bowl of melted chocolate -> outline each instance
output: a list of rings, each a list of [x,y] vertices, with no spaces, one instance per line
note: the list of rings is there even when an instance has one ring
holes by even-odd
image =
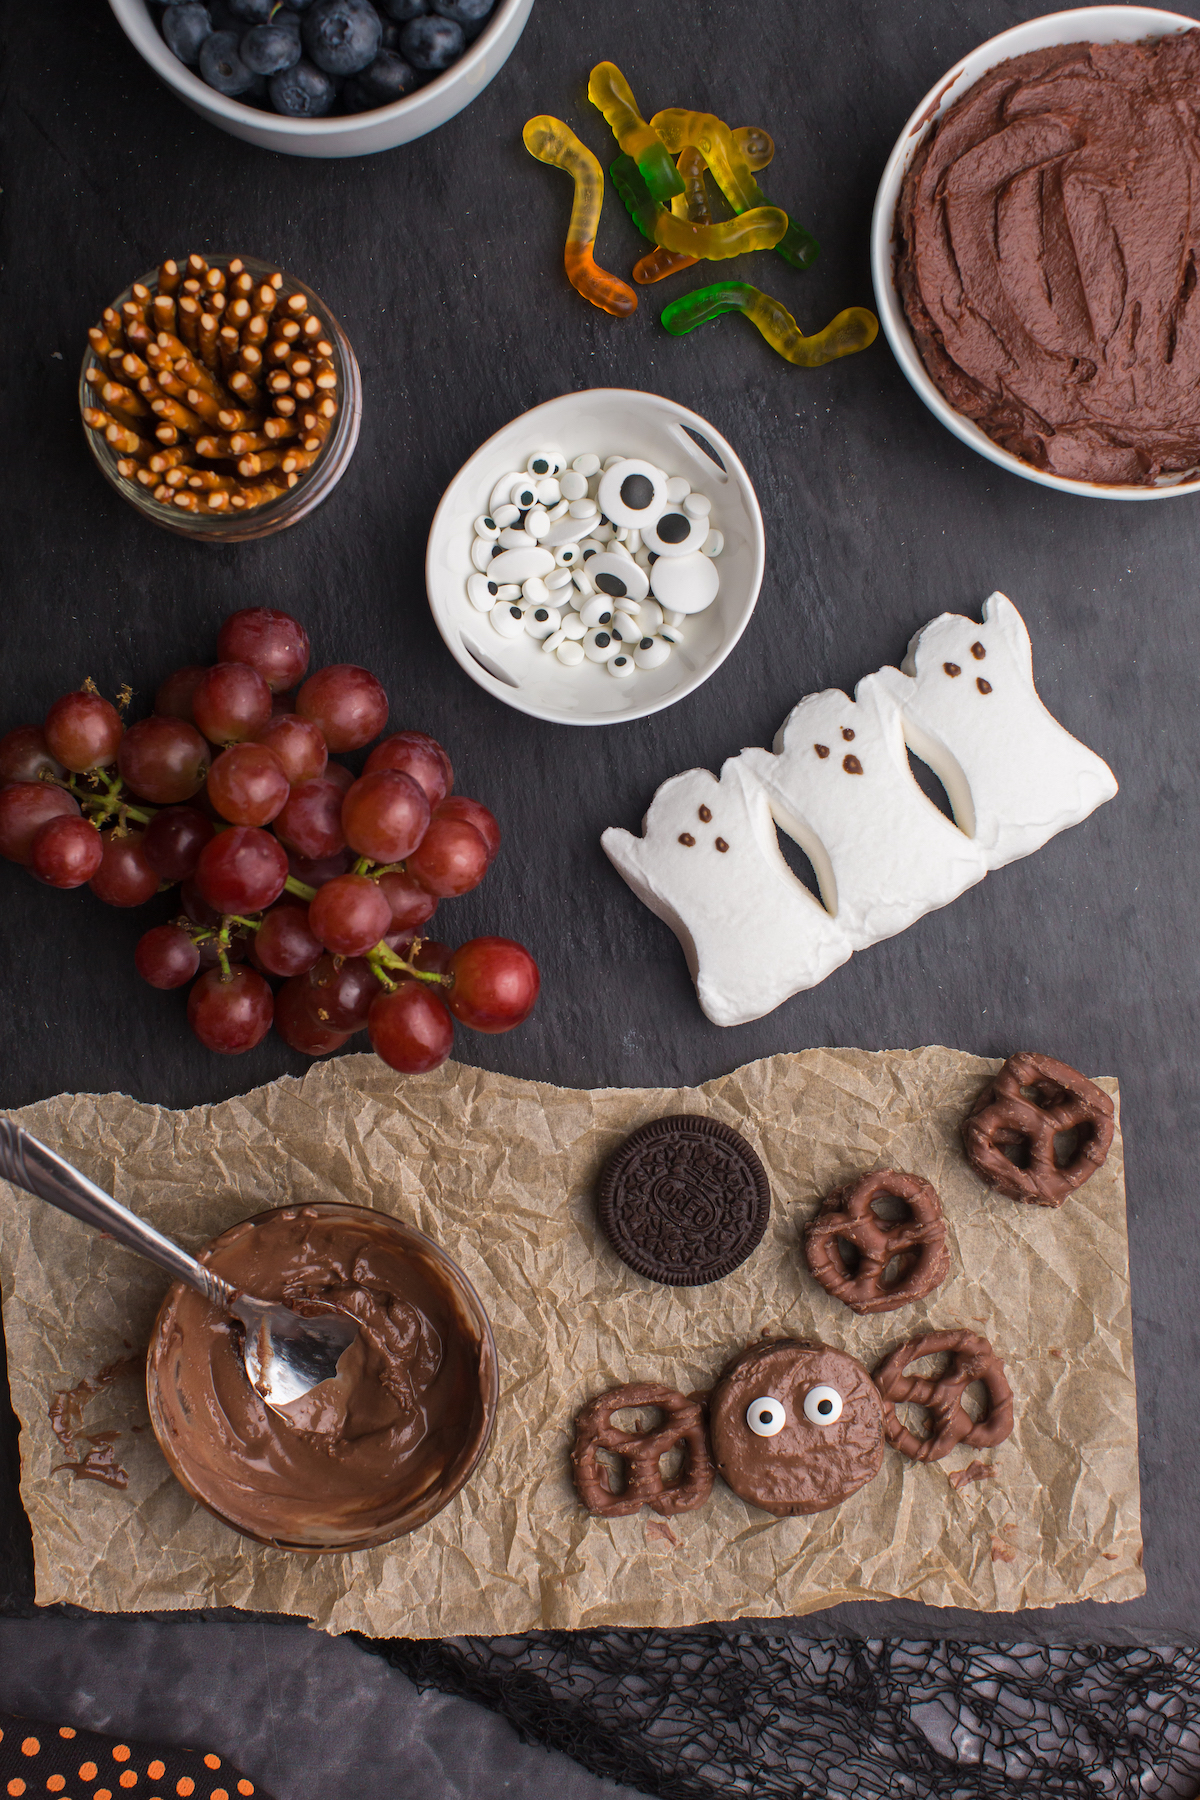
[[[1151,500],[1195,492],[1200,479],[1200,297],[1194,298],[1200,240],[1200,137],[1200,33],[1194,20],[1145,6],[1089,6],[1028,21],[981,45],[941,79],[915,110],[890,157],[878,192],[872,230],[872,267],[881,323],[904,373],[934,414],[963,441],[1001,467],[1051,487],[1092,497]]]
[[[323,1202],[268,1211],[222,1232],[199,1255],[202,1262],[247,1291],[303,1309],[338,1309],[357,1319],[360,1333],[339,1363],[338,1375],[280,1411],[263,1402],[246,1375],[239,1324],[182,1283],[171,1288],[157,1317],[147,1360],[150,1418],[167,1462],[185,1489],[224,1523],[258,1541],[298,1552],[348,1552],[383,1544],[426,1523],[458,1493],[480,1461],[492,1430],[498,1399],[498,1372],[492,1332],[481,1302],[457,1263],[421,1232],[381,1212],[344,1204]]]

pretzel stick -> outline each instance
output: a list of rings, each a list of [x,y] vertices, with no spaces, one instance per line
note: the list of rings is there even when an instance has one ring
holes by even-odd
[[[292,394],[275,394],[275,410],[281,419],[290,419],[296,408],[296,396]]]
[[[252,308],[249,300],[241,295],[232,301],[226,309],[224,316],[229,323],[235,326],[240,330],[248,321],[252,315]]]
[[[149,460],[149,468],[157,473],[163,473],[167,470],[178,466],[193,463],[194,457],[191,446],[185,444],[156,450]]]
[[[114,422],[105,429],[105,440],[124,456],[136,456],[142,460],[147,459],[154,449],[154,445],[134,431],[118,423]]]
[[[110,354],[120,354],[118,347],[101,326],[93,326],[88,329],[88,340],[94,355],[101,359],[107,358]]]
[[[237,485],[233,477],[205,469],[194,470],[187,477],[187,486],[193,490],[212,492],[217,491],[233,492]]]
[[[224,270],[214,266],[209,266],[203,278],[203,284],[211,294],[221,293],[226,287],[226,274]]]
[[[255,290],[253,298],[256,314],[269,318],[276,308],[278,301],[278,291],[270,282],[264,282]]]
[[[169,447],[176,445],[179,439],[179,431],[175,426],[168,424],[162,424],[157,427],[154,434],[158,444]]]
[[[174,295],[180,284],[181,274],[177,262],[173,259],[168,259],[160,265],[158,276],[158,294],[166,296]]]
[[[240,369],[253,377],[257,377],[261,371],[264,359],[261,352],[255,345],[245,344],[238,350],[237,364]]]
[[[178,357],[190,354],[188,349],[179,336],[166,331],[160,331],[155,340],[156,347],[165,352],[170,361],[174,362]]]
[[[241,430],[257,430],[262,422],[261,415],[238,408],[220,409],[217,420],[224,430],[231,432]]]
[[[210,427],[222,421],[223,414],[221,405],[209,395],[194,387],[188,387],[186,394],[186,403]]]
[[[189,410],[173,398],[165,397],[151,401],[151,409],[163,422],[171,425],[191,436],[198,436],[203,432],[204,422],[197,414]]]
[[[108,407],[113,410],[123,412],[134,418],[143,418],[150,412],[146,402],[125,385],[114,381],[105,381],[101,387],[101,396]]]
[[[199,303],[193,295],[182,294],[177,303],[177,314],[179,334],[185,346],[194,355],[199,353],[199,334],[201,311]]]
[[[296,293],[287,297],[284,303],[284,309],[293,319],[307,314],[308,310],[307,300],[303,294]]]
[[[172,503],[182,510],[192,512],[201,510],[198,496],[185,490],[177,492],[172,495]]]
[[[242,330],[242,343],[260,347],[265,343],[269,332],[269,320],[264,314],[254,314]]]
[[[291,449],[282,458],[280,465],[285,474],[291,474],[305,470],[315,461],[318,451],[309,451],[301,449]]]
[[[171,295],[160,292],[154,296],[151,310],[154,324],[158,330],[173,332],[176,324],[176,303]]]
[[[237,331],[232,326],[223,325],[218,334],[218,355],[222,377],[227,382],[229,375],[238,367],[241,353]]]
[[[273,395],[289,392],[293,385],[293,379],[290,373],[285,369],[277,369],[267,377],[266,386],[269,393]]]
[[[231,505],[240,510],[256,507],[277,498],[279,494],[286,490],[280,485],[269,481],[254,485],[243,485],[238,493],[231,495]]]
[[[217,354],[217,336],[219,325],[218,316],[214,313],[204,312],[200,319],[198,344],[200,357],[206,367],[215,373],[219,366]]]
[[[120,359],[119,365],[120,373],[132,380],[139,380],[148,374],[148,364],[133,352],[126,352]]]
[[[209,371],[185,354],[174,362],[173,369],[176,376],[190,386],[196,388],[216,401],[224,402],[227,398],[225,390]]]
[[[101,318],[101,324],[113,346],[124,344],[124,333],[123,322],[120,316],[112,307],[104,308]]]
[[[196,253],[192,253],[188,257],[186,266],[189,278],[196,280],[205,274],[209,265],[203,257]]]
[[[260,400],[260,388],[251,376],[240,370],[236,370],[229,376],[229,389],[245,405],[254,405]]]
[[[144,348],[152,341],[154,334],[152,328],[143,321],[129,321],[125,328],[125,340],[129,347],[144,352]]]
[[[229,507],[230,495],[221,489],[203,496],[204,505],[210,513],[226,511]]]
[[[276,417],[265,419],[263,430],[265,442],[269,443],[287,439],[296,435],[301,429],[301,424],[294,418]]]
[[[102,409],[91,407],[83,407],[82,414],[85,423],[90,429],[105,433],[108,426],[118,423],[110,414]]]

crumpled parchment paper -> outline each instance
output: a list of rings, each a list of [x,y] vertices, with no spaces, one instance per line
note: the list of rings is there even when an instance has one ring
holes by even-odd
[[[814,1050],[757,1061],[695,1089],[574,1091],[449,1064],[424,1078],[401,1078],[370,1055],[345,1056],[216,1106],[173,1112],[119,1096],[57,1096],[13,1116],[117,1197],[193,1250],[230,1223],[276,1204],[339,1199],[378,1207],[410,1221],[447,1247],[479,1291],[495,1329],[502,1385],[497,1427],[482,1466],[449,1508],[415,1534],[368,1553],[304,1557],[263,1548],[237,1535],[191,1501],[170,1475],[150,1429],[139,1375],[118,1379],[86,1408],[83,1432],[117,1431],[113,1451],[130,1478],[123,1492],[72,1476],[47,1418],[50,1398],[145,1344],[168,1278],[112,1241],[0,1182],[0,1279],[13,1401],[21,1421],[22,1497],[33,1526],[37,1600],[115,1611],[232,1606],[305,1616],[327,1631],[412,1636],[519,1633],[534,1628],[681,1626],[705,1620],[798,1615],[842,1600],[897,1597],[987,1611],[1135,1597],[1143,1592],[1128,1258],[1120,1135],[1103,1169],[1058,1212],[1011,1203],[980,1184],[963,1159],[958,1124],[997,1063],[935,1046],[915,1051]],[[881,1474],[838,1509],[809,1518],[778,1519],[747,1506],[718,1480],[706,1506],[666,1521],[651,1513],[604,1522],[583,1512],[568,1476],[573,1414],[587,1398],[619,1382],[650,1379],[688,1391],[709,1386],[729,1355],[761,1334],[816,1336],[873,1366],[887,1348],[922,1331],[958,1327],[984,1332],[1003,1358],[1016,1398],[1016,1432],[996,1450],[960,1450],[928,1467],[887,1448]],[[613,1255],[595,1222],[591,1189],[605,1158],[635,1126],[675,1111],[703,1112],[734,1126],[758,1149],[772,1182],[772,1224],[752,1258],[725,1281],[689,1291],[636,1277]],[[951,1275],[935,1295],[895,1313],[861,1319],[820,1290],[802,1263],[800,1231],[825,1191],[864,1171],[892,1165],[929,1177],[943,1198],[952,1253]]]

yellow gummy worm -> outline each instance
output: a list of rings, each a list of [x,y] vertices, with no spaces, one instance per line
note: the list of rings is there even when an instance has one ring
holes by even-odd
[[[774,156],[775,148],[772,137],[762,128],[750,126],[733,128],[732,136],[735,144],[752,170],[757,170],[769,165]]]
[[[677,157],[677,168],[685,191],[671,200],[671,209],[676,217],[694,224],[712,223],[706,183],[707,164],[701,151],[689,143]],[[659,281],[696,263],[696,256],[657,246],[638,260],[633,269],[634,280],[643,285]],[[758,127],[734,128],[733,138],[750,166],[756,169],[766,166],[774,156],[774,144],[768,133]]]
[[[784,305],[748,283],[719,283],[684,296],[665,307],[660,321],[672,335],[682,335],[730,310],[739,310],[754,324],[769,344],[791,363],[812,368],[867,348],[878,334],[878,320],[867,309],[856,307],[841,311],[823,330],[806,337]]]
[[[763,204],[764,198],[753,179],[752,171],[728,127],[714,115],[678,108],[669,108],[657,113],[651,121],[652,127],[671,154],[677,156],[687,144],[700,150],[731,207],[738,213]]]
[[[589,99],[605,117],[623,153],[637,162],[654,199],[663,204],[681,192],[681,182],[657,132],[642,118],[628,83],[619,69],[612,62],[602,62],[592,70],[588,88]]]
[[[598,160],[565,123],[546,114],[529,119],[523,130],[524,147],[538,160],[566,171],[576,184],[564,253],[564,265],[568,278],[577,291],[592,304],[614,316],[626,317],[637,308],[637,296],[627,284],[599,267],[594,260],[594,244],[602,208],[604,177]]]

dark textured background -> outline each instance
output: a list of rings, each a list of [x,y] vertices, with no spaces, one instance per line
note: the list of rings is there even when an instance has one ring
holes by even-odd
[[[507,843],[486,885],[439,916],[457,939],[493,929],[528,941],[543,967],[543,998],[530,1024],[507,1038],[460,1037],[467,1061],[569,1085],[698,1082],[758,1056],[815,1045],[910,1046],[936,1041],[995,1056],[1029,1045],[1121,1079],[1125,1119],[1148,1592],[1141,1602],[1005,1618],[892,1605],[846,1607],[806,1620],[804,1631],[1166,1640],[1193,1635],[1200,1592],[1193,1500],[1200,1478],[1194,1399],[1199,1242],[1194,1227],[1196,992],[1196,498],[1133,506],[1063,497],[999,472],[941,429],[901,378],[885,344],[820,372],[791,369],[736,317],[674,341],[656,323],[665,298],[710,279],[701,268],[645,293],[634,319],[617,323],[575,298],[560,273],[570,187],[521,149],[520,126],[535,111],[559,113],[608,161],[612,140],[583,95],[588,69],[603,56],[618,61],[646,109],[683,102],[771,130],[778,153],[762,185],[817,233],[824,255],[805,276],[765,253],[733,271],[777,294],[811,331],[847,304],[871,302],[866,238],[874,188],[893,139],[918,98],[960,54],[1039,8],[993,0],[758,0],[540,0],[509,65],[469,110],[425,140],[369,160],[321,163],[260,152],[201,123],[154,80],[99,2],[9,8],[3,225],[5,482],[2,729],[33,719],[89,673],[107,693],[130,680],[143,704],[173,666],[212,659],[217,622],[234,607],[265,603],[293,609],[309,626],[316,660],[367,663],[390,690],[393,723],[429,729],[451,748],[460,788],[493,806]],[[1100,814],[753,1025],[721,1032],[700,1015],[675,939],[631,896],[598,849],[604,825],[634,826],[661,779],[769,739],[796,698],[898,660],[913,629],[942,609],[974,609],[994,586],[1009,592],[1030,624],[1039,689],[1051,711],[1113,765],[1123,790]],[[443,651],[423,597],[424,536],[441,490],[478,443],[514,415],[555,394],[596,384],[651,388],[697,410],[732,441],[756,484],[766,522],[769,562],[758,610],[740,646],[705,688],[654,719],[592,732],[539,724],[487,698]],[[195,547],[148,526],[100,480],[81,437],[74,396],[86,327],[134,274],[192,248],[268,257],[314,286],[344,323],[362,364],[365,398],[360,448],[332,500],[292,532],[241,548]],[[175,1107],[217,1100],[303,1066],[275,1037],[238,1061],[212,1058],[187,1033],[182,996],[153,994],[136,979],[130,953],[150,914],[108,911],[86,893],[51,895],[7,864],[0,868],[4,963],[0,1104],[14,1106],[63,1090],[121,1090]],[[131,1707],[143,1671],[205,1664],[205,1632],[236,1693],[260,1650],[258,1624],[185,1626],[11,1621],[3,1630],[10,1669],[46,1651],[45,1693],[96,1694],[101,1664]],[[10,1614],[31,1611],[32,1573],[11,1428],[4,1437],[2,1597]],[[644,246],[611,196],[601,226],[599,260],[625,272]],[[278,1628],[309,1659],[352,1653]]]

